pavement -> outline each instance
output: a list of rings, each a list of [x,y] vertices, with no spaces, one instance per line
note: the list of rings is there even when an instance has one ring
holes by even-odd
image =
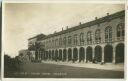
[[[42,61],[42,63],[54,64],[59,65],[71,66],[76,67],[90,68],[99,69],[106,70],[119,71],[124,71],[124,63],[115,64],[111,63],[106,63],[102,65],[100,64],[96,64],[89,62],[91,63],[79,62],[80,63],[76,62],[74,63],[70,62],[66,62],[58,61],[59,62],[51,61]]]

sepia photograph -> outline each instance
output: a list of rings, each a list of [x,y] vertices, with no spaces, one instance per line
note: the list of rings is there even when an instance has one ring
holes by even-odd
[[[1,52],[2,54],[1,50],[2,44],[1,45],[2,40],[1,42],[2,38],[1,35],[2,37],[2,2],[0,0],[0,81],[1,81],[1,54],[2,56]]]
[[[4,42],[3,46],[4,56],[4,78],[78,78],[109,79],[124,79],[125,75],[125,49],[125,41],[124,43],[125,37],[125,4],[121,4],[91,3],[4,3]]]

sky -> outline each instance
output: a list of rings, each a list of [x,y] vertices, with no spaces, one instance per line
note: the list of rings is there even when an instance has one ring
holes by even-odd
[[[64,30],[65,28],[66,30],[66,26],[69,26],[69,28],[75,26],[79,24],[79,22],[83,23],[88,22],[95,19],[95,17],[99,17],[98,18],[108,15],[105,13],[109,13],[111,14],[119,11],[124,10],[125,6],[122,4],[95,4],[89,3],[91,4],[83,3],[7,3],[5,4],[4,21],[4,46],[4,52],[12,57],[18,55],[18,51],[23,49],[27,49],[28,41],[29,38],[41,33],[45,34],[46,35],[54,33],[55,31],[57,32],[62,30],[62,26]]]

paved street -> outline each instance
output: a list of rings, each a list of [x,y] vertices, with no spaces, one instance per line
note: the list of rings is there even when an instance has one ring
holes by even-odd
[[[9,77],[19,77],[34,78],[123,78],[124,74],[124,72],[122,71],[115,71],[103,70],[91,68],[75,67],[71,66],[59,65],[51,64],[43,63],[39,64],[41,63],[35,63],[33,64],[25,64],[23,65],[25,66],[21,67],[21,71],[19,72],[12,72]]]

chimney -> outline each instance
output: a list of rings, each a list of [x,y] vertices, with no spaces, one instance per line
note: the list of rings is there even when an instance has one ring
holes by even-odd
[[[109,13],[107,13],[107,16],[109,16]]]
[[[53,32],[56,33],[56,31]]]
[[[62,30],[63,32],[63,28],[62,26]]]
[[[68,25],[67,28],[68,30]]]
[[[79,25],[81,25],[81,22],[79,22]]]
[[[96,20],[99,18],[95,17],[95,21]]]

